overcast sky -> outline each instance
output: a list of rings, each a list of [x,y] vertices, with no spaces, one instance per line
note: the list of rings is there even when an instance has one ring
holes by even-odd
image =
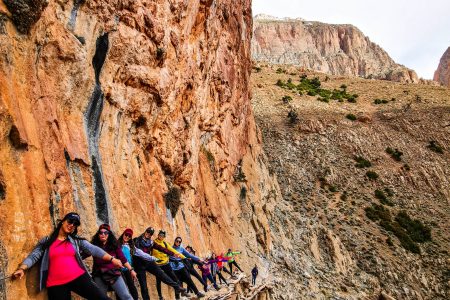
[[[419,76],[428,79],[432,79],[434,73],[444,52],[450,45],[450,0],[325,0],[253,0],[253,15],[263,13],[278,17],[302,18],[306,20],[337,24],[352,24],[356,26],[374,42],[380,45],[397,62],[415,70]]]

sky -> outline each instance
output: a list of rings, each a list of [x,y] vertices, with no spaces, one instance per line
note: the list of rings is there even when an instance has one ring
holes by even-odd
[[[357,27],[374,42],[381,46],[396,62],[415,70],[420,77],[432,80],[434,72],[437,68],[441,57],[450,45],[450,0],[324,0],[252,0],[253,16],[262,13],[278,17],[302,18],[306,20],[337,24],[351,24]]]

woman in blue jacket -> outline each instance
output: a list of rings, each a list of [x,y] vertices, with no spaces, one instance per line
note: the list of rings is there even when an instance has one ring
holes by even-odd
[[[185,282],[190,289],[195,293],[198,298],[204,297],[206,295],[199,291],[193,282],[189,273],[187,269],[184,264],[182,259],[171,255],[170,260],[170,264],[172,269],[175,273],[177,277],[181,282]],[[188,259],[190,259],[199,263],[202,263],[202,260],[196,256],[188,252],[182,245],[182,238],[177,236],[174,242],[173,247],[176,251],[184,255]]]

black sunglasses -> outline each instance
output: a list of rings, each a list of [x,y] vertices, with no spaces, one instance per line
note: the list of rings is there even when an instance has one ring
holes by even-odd
[[[175,240],[176,243],[181,243],[183,241],[179,240]]]
[[[131,234],[127,233],[126,234],[125,232],[124,237],[128,237],[130,238],[133,236]]]
[[[80,226],[80,221],[76,218],[72,217],[74,218],[68,218],[67,220],[68,224],[73,224],[75,226]]]

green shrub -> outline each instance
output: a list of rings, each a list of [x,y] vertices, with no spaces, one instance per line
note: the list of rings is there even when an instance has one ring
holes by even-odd
[[[288,113],[288,118],[290,123],[293,124],[297,123],[299,119],[298,117],[298,113],[293,109],[291,109]]]
[[[177,213],[182,202],[181,201],[181,192],[180,188],[176,187],[171,187],[168,191],[168,192],[163,195],[163,197],[165,201],[166,208],[170,210],[172,217],[175,217]]]
[[[288,104],[291,100],[292,102],[292,97],[287,95],[283,96],[282,99],[283,103]]]
[[[422,222],[418,220],[414,220],[410,218],[406,211],[400,211],[397,215],[395,219],[400,226],[404,228],[408,233],[412,240],[419,243],[423,243],[431,240],[431,229],[428,227],[422,224]]]
[[[395,204],[389,199],[388,198],[383,191],[377,189],[374,193],[376,198],[380,200],[381,203],[385,205],[392,206]]]
[[[372,207],[366,207],[365,210],[366,216],[373,221],[384,221],[390,223],[392,219],[391,220],[391,215],[389,210],[382,205],[374,204],[373,203]]]
[[[443,149],[436,141],[432,140],[433,141],[429,141],[429,145],[426,147],[433,151],[440,154],[443,154],[444,150]]]
[[[348,197],[348,195],[347,191],[345,191],[341,194],[340,198],[342,201],[346,201]]]
[[[333,185],[332,185],[330,186],[329,187],[329,191],[334,193],[337,192],[337,187]]]
[[[257,66],[257,67],[252,68],[258,73],[261,72],[262,68]]]
[[[357,119],[357,117],[353,114],[348,114],[347,113],[346,118],[352,121],[356,121]]]
[[[343,90],[346,90],[347,89],[347,85],[343,84],[339,87]]]
[[[278,68],[276,71],[277,74],[285,73],[287,72],[283,69],[282,68]]]
[[[385,99],[377,99],[379,98],[375,99],[373,103],[377,105],[381,104],[385,104],[389,103],[389,101]]]
[[[285,83],[280,79],[278,79],[276,83],[276,85],[280,87],[284,87],[285,85]]]
[[[329,99],[328,98],[318,97],[317,100],[321,102],[328,103],[329,103]]]
[[[404,154],[396,148],[397,149],[393,149],[389,147],[387,147],[385,151],[386,151],[386,153],[390,154],[390,155],[393,159],[397,161],[402,161],[401,156]]]
[[[370,180],[375,180],[379,178],[379,175],[374,171],[368,171],[367,170],[366,175]]]
[[[409,171],[410,171],[410,166],[408,164],[404,164],[403,167],[404,170]]]
[[[372,166],[371,162],[360,156],[359,156],[355,158],[356,163],[355,167],[360,168],[367,168]]]

